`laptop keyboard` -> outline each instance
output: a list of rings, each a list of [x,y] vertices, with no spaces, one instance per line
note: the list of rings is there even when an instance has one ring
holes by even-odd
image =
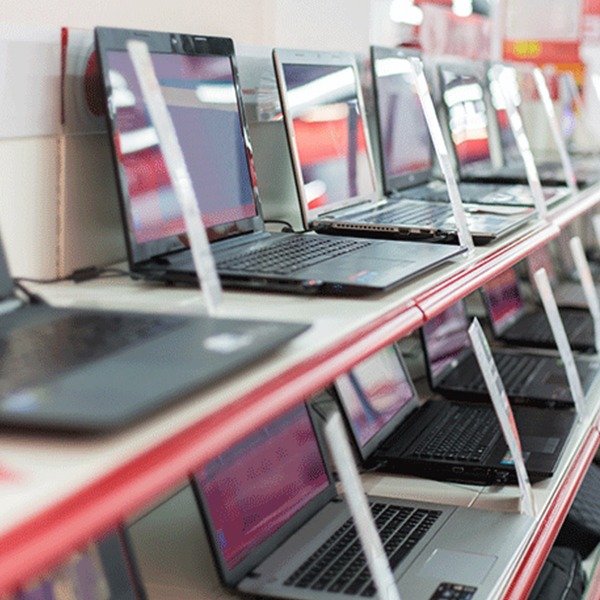
[[[541,343],[554,345],[554,337],[547,318],[545,312],[541,311],[540,312],[530,313],[520,320],[518,330],[518,335],[519,339],[528,340],[535,343]],[[582,327],[582,323],[585,313],[574,311],[560,311],[560,316],[568,336],[571,342],[586,334],[585,327]],[[592,326],[590,321],[590,331]]]
[[[377,594],[352,518],[349,519],[283,583],[288,586],[328,592],[372,597]],[[414,509],[409,507],[379,503],[370,503],[373,516],[392,569],[395,569],[433,525],[442,513],[434,510]]]
[[[146,315],[128,315],[105,313],[90,313],[84,311],[29,327],[18,328],[0,338],[0,396],[9,394],[45,378],[103,357],[113,352],[121,350],[161,333],[166,332],[181,325],[183,319],[166,316]]]
[[[479,407],[469,406],[463,407],[452,405],[441,422],[436,421],[433,430],[423,434],[423,440],[412,452],[413,456],[426,459],[431,458],[446,460],[472,462],[481,462],[497,439],[500,433],[495,413],[487,407]]]
[[[285,275],[336,257],[353,252],[370,245],[368,241],[341,238],[337,239],[326,238],[315,235],[298,235],[287,237],[267,246],[249,250],[242,250],[239,255],[229,256],[217,262],[218,271],[258,272],[281,275]]]
[[[508,395],[519,395],[523,393],[525,385],[534,371],[540,365],[540,359],[538,356],[529,354],[525,355],[502,353],[494,353],[494,359]],[[461,381],[466,390],[481,392],[488,391],[478,365],[474,356],[469,360],[464,362],[464,370],[461,366]]]
[[[368,217],[368,222],[377,223],[404,223],[417,226],[431,226],[438,227],[453,215],[450,207],[442,204],[436,205],[429,205],[424,203],[420,205],[411,206],[405,205],[392,206]]]

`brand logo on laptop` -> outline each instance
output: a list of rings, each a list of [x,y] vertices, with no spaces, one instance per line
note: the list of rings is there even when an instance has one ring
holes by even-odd
[[[227,354],[235,352],[250,345],[254,341],[255,337],[247,333],[222,333],[207,338],[204,342],[205,348],[210,351],[222,354]]]

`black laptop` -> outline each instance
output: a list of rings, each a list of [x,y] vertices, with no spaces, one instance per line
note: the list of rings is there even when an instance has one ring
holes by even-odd
[[[489,396],[468,336],[468,323],[464,303],[460,300],[426,323],[421,330],[427,369],[432,389],[447,397],[460,400],[489,400]],[[571,407],[573,402],[565,370],[557,352],[548,350],[514,348],[493,348],[493,356],[511,402],[561,408]],[[584,392],[588,391],[600,369],[600,365],[596,359],[580,354],[575,360]]]
[[[187,317],[152,314],[54,308],[35,296],[29,302],[13,283],[0,245],[0,345],[3,351],[0,366],[0,426],[80,432],[106,432],[125,425],[227,376],[274,350],[306,329],[306,324],[212,318],[207,316]]]
[[[496,82],[490,78],[490,95],[492,106],[500,141],[503,159],[503,172],[507,177],[513,175],[516,179],[524,177],[524,165],[506,113],[502,96],[495,88]],[[577,157],[569,153],[578,186],[589,186],[600,179],[600,161],[595,157]],[[564,184],[565,180],[564,168],[561,162],[557,160],[543,160],[536,163],[540,180],[549,183]],[[510,93],[517,105],[520,101],[519,77],[515,66],[503,64],[503,82],[510,88],[503,92]],[[557,117],[561,126],[561,132],[565,138],[565,145],[568,149],[569,140],[572,133],[574,116],[572,112],[573,107],[567,104],[562,106],[562,112]],[[526,75],[531,77],[531,72]]]
[[[359,455],[366,469],[387,472],[406,473],[430,478],[483,484],[516,483],[516,475],[511,458],[493,407],[488,404],[431,400],[421,403],[396,345],[391,345],[363,361],[335,381],[335,391]],[[553,411],[543,408],[516,406],[513,410],[522,447],[525,463],[530,480],[534,482],[552,476],[575,419],[575,411]]]
[[[525,165],[516,146],[511,153],[519,163],[513,164],[496,164],[492,157],[487,91],[483,64],[466,62],[443,62],[438,67],[442,104],[461,181],[509,183],[522,184],[527,183]],[[565,186],[564,176],[558,180],[554,177],[546,179],[536,163],[546,203],[550,205],[568,196],[570,192]],[[514,140],[511,130],[507,129],[508,121],[503,119],[503,130],[500,137],[504,142],[510,135]]]
[[[58,568],[40,580],[22,589],[14,596],[14,600],[52,600],[62,598],[77,598],[83,600],[99,600],[103,598],[117,600],[146,600],[147,596],[139,577],[129,547],[129,540],[125,529],[116,527],[103,535],[90,546],[72,556],[66,565]]]
[[[337,493],[335,483],[327,467],[306,406],[301,405],[289,410],[197,470],[192,478],[220,578],[227,587],[252,596],[318,600],[339,598],[376,597],[376,592],[346,502]],[[530,531],[535,519],[520,514],[495,512],[414,501],[369,496],[372,511],[402,598],[415,599],[446,598],[443,594],[461,590],[463,599],[488,598]]]
[[[528,306],[525,302],[516,270],[509,268],[480,287],[494,336],[508,343],[537,347],[556,348],[556,343],[544,309],[538,305]],[[559,311],[571,347],[575,350],[595,353],[594,327],[591,314],[585,309],[561,307]]]
[[[371,62],[375,103],[375,114],[377,126],[382,180],[385,194],[393,198],[421,199],[432,202],[449,202],[448,192],[444,183],[433,176],[434,160],[433,150],[424,113],[410,73],[409,60],[414,59],[421,60],[419,51],[400,48],[390,48],[371,46]],[[486,210],[493,212],[501,207],[505,208],[532,207],[531,191],[524,185],[502,185],[490,183],[459,182],[458,185],[462,200],[473,214],[468,217],[473,220],[477,214],[483,219],[487,219]],[[514,226],[515,217],[505,219],[506,227]],[[523,208],[522,213],[529,214],[532,210]]]
[[[211,244],[219,275],[224,286],[262,290],[305,293],[362,294],[387,290],[461,252],[461,248],[348,238],[326,237],[309,234],[267,232],[261,215],[251,149],[245,121],[232,40],[224,38],[106,28],[97,28],[96,41],[106,92],[108,120],[131,270],[150,279],[172,282],[196,282],[190,250],[182,237],[185,232],[183,218],[166,170],[155,130],[149,120],[126,46],[128,39],[141,39],[148,44],[157,76],[177,132]]]
[[[300,207],[304,225],[321,233],[387,238],[456,240],[456,227],[448,194],[434,201],[421,198],[382,196],[377,184],[367,122],[355,57],[350,53],[283,49],[277,48],[272,53]],[[428,129],[418,96],[410,80],[410,64],[405,60],[399,65],[403,70],[399,82],[391,81],[403,105],[395,117],[395,140],[406,143],[406,152],[416,165],[427,154],[426,161],[432,160]],[[524,207],[510,215],[488,214],[494,209],[478,206],[467,206],[467,224],[476,242],[486,243],[524,223],[533,210]]]

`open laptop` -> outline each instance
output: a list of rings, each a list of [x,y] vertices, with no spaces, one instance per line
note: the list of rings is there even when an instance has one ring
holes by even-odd
[[[510,267],[484,284],[480,288],[494,336],[508,343],[530,346],[556,348],[556,343],[544,309],[538,305],[528,306],[525,302],[516,270]],[[564,307],[558,309],[572,349],[595,353],[594,329],[593,320],[588,310]]]
[[[525,174],[523,162],[508,119],[501,94],[495,87],[496,83],[490,79],[490,99],[499,134],[503,160],[502,172],[506,177],[523,178]],[[578,185],[583,186],[588,186],[600,179],[600,161],[595,157],[577,157],[569,153]],[[565,181],[565,175],[562,163],[558,160],[537,160],[536,164],[541,181],[550,184],[562,185]],[[518,106],[520,102],[519,76],[515,67],[504,63],[504,83],[511,86],[509,92]],[[565,139],[565,144],[568,148],[568,136],[572,135],[573,116],[569,106],[562,104],[561,113],[557,117],[561,125],[561,131]]]
[[[407,473],[430,478],[490,485],[496,483],[517,483],[516,474],[493,407],[488,404],[431,400],[421,403],[397,347],[392,344],[356,365],[352,370],[335,381],[336,396],[359,455],[366,469],[386,472]],[[552,411],[543,408],[516,406],[513,411],[519,433],[525,463],[530,480],[537,481],[552,476],[575,419],[574,411]]]
[[[560,306],[564,306],[589,310],[581,282],[569,277],[562,277],[562,270],[558,264],[558,269],[555,268],[555,259],[548,244],[537,249],[527,256],[527,270],[530,281],[534,281],[534,273],[540,269],[545,268],[548,275],[556,303]],[[596,294],[600,294],[600,284],[595,284]]]
[[[334,481],[327,467],[306,406],[300,404],[194,472],[193,481],[219,573],[225,586],[248,594],[281,598],[312,599],[372,597],[376,595],[346,503],[337,495]],[[469,587],[460,598],[481,599],[488,597],[533,526],[533,519],[524,515],[503,513],[378,497],[368,497],[402,597],[414,599],[444,598],[442,592],[459,591],[459,586]]]
[[[273,55],[275,70],[300,206],[304,226],[323,233],[395,238],[456,240],[456,228],[449,199],[446,195],[440,202],[429,202],[421,199],[382,197],[376,183],[374,163],[355,58],[352,53],[275,49]],[[524,223],[532,210],[525,208],[512,215],[484,214],[488,209],[479,206],[467,207],[467,223],[475,242],[486,243]],[[401,138],[410,135],[409,142],[419,141],[420,146],[413,149],[416,162],[421,159],[423,143],[430,161],[429,134],[416,92],[411,84],[403,80],[403,88],[398,93],[408,95],[412,107],[400,115]],[[408,63],[403,62],[404,74],[408,78]],[[408,133],[414,125],[418,129],[413,135]],[[412,113],[417,113],[417,124],[412,119]]]
[[[412,81],[409,63],[411,59],[420,59],[420,53],[415,50],[371,46],[371,60],[376,122],[377,126],[382,180],[385,195],[392,198],[421,199],[425,201],[449,202],[448,192],[444,183],[433,176],[434,156],[428,128],[417,92]],[[469,210],[493,211],[492,205],[507,207],[532,207],[531,191],[524,185],[503,185],[491,183],[458,182],[460,193]],[[515,219],[507,219],[508,227]],[[487,219],[484,211],[479,218]],[[476,219],[477,212],[470,219]]]
[[[157,137],[148,117],[126,46],[128,39],[142,39],[148,44],[157,76],[175,126],[207,230],[219,275],[224,286],[262,290],[304,293],[361,294],[385,291],[459,253],[464,249],[376,240],[330,238],[307,234],[267,233],[260,211],[251,150],[242,105],[232,40],[224,38],[106,28],[97,28],[96,41],[106,91],[108,120],[131,270],[147,278],[172,282],[196,282],[190,250],[182,237],[185,232],[184,221],[167,174]]]
[[[489,400],[489,396],[468,336],[468,322],[463,301],[459,301],[423,325],[421,331],[427,370],[431,388],[449,398],[460,400]],[[507,394],[512,403],[520,403],[559,408],[567,408],[573,406],[573,401],[564,367],[557,352],[545,350],[514,348],[493,348],[493,356],[505,386]],[[574,358],[581,379],[583,390],[587,393],[600,369],[598,361],[590,357],[579,355]]]
[[[188,317],[151,314],[53,308],[36,296],[29,302],[23,299],[10,276],[3,251],[0,244],[0,343],[2,350],[0,369],[0,426],[84,433],[111,431],[159,409],[194,391],[205,387],[272,352],[307,328],[306,324],[214,318],[206,316]]]
[[[126,529],[117,527],[103,535],[84,550],[73,555],[65,565],[56,569],[48,575],[16,593],[13,600],[50,600],[62,598],[79,598],[83,600],[98,600],[102,598],[118,600],[146,600],[146,595],[129,551],[129,542]]]
[[[510,153],[519,161],[516,165],[496,164],[492,157],[490,134],[490,119],[487,107],[487,90],[484,84],[483,65],[465,61],[460,63],[444,62],[438,65],[438,69],[442,103],[455,157],[460,179],[464,181],[487,182],[497,182],[521,184],[527,183],[525,166],[516,146]],[[546,179],[536,163],[547,206],[570,195],[567,187],[555,187],[565,185],[564,176],[559,181],[555,178]],[[503,118],[504,130],[500,135],[501,141],[514,136],[506,128],[508,121]]]

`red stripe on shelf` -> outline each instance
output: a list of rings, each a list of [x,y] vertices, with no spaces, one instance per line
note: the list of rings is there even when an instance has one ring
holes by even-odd
[[[563,483],[552,500],[541,522],[537,526],[524,557],[519,563],[514,577],[503,600],[522,600],[527,598],[535,582],[541,568],[550,550],[574,499],[588,468],[594,457],[600,442],[598,432],[592,429],[588,434],[580,450],[571,465]]]
[[[61,104],[61,124],[65,125],[65,92],[66,70],[68,39],[69,36],[67,27],[61,27],[61,69],[60,82]]]
[[[71,553],[150,504],[181,483],[190,473],[240,439],[332,382],[335,377],[347,370],[358,361],[411,332],[423,323],[422,313],[411,303],[388,312],[347,338],[343,344],[331,347],[292,367],[238,399],[117,468],[108,474],[18,526],[0,537],[0,593],[12,592],[19,585],[48,571]],[[232,430],[232,412],[237,416]]]

